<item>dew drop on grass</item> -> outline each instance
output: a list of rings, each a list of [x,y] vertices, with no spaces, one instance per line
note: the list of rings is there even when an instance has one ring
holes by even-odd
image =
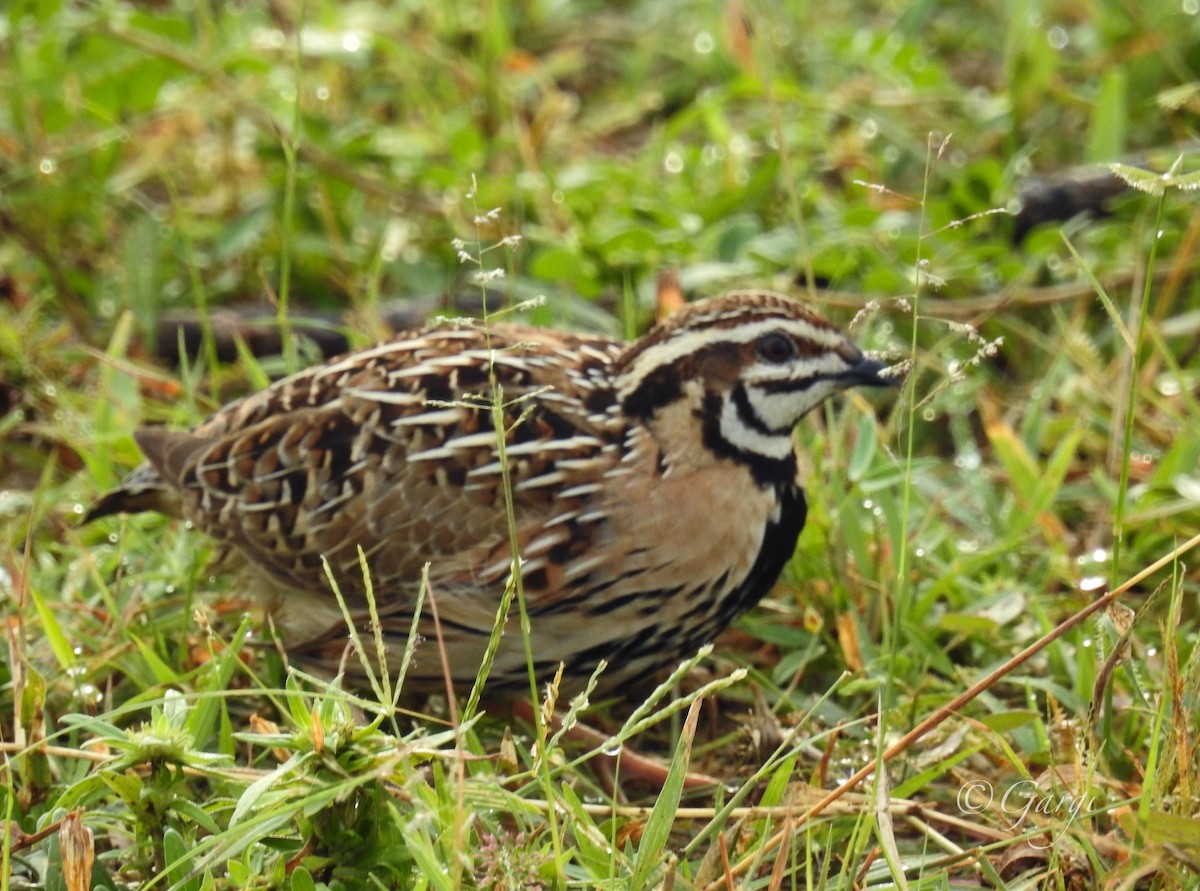
[[[1066,48],[1070,41],[1066,29],[1058,25],[1054,25],[1047,32],[1047,40],[1051,47],[1056,50],[1061,50]]]
[[[675,174],[682,172],[684,165],[682,157],[676,152],[672,151],[667,153],[664,159],[664,168],[668,173]]]
[[[1160,378],[1157,382],[1157,388],[1160,394],[1167,397],[1171,397],[1178,396],[1182,391],[1182,387],[1178,378],[1173,376],[1168,375]]]
[[[1183,0],[1181,7],[1183,12],[1188,15],[1196,15],[1200,10],[1200,0]]]
[[[977,470],[981,465],[981,457],[979,452],[973,451],[957,454],[953,462],[957,468],[965,470]]]
[[[1085,648],[1092,648],[1092,640],[1089,638],[1085,638],[1082,642],[1082,646]]]
[[[1108,562],[1109,556],[1108,552],[1102,548],[1097,548],[1092,552],[1091,557],[1093,561],[1100,563]]]
[[[1079,581],[1078,586],[1081,591],[1091,591],[1103,588],[1106,582],[1105,576],[1089,576],[1083,578]]]
[[[111,532],[107,537],[108,542],[111,544],[117,544],[119,540],[117,533]]]
[[[877,122],[872,118],[867,118],[861,124],[859,130],[860,136],[865,140],[872,140],[878,135],[879,129]]]
[[[707,32],[703,31],[696,35],[693,43],[693,47],[696,53],[703,55],[710,54],[715,48],[715,41],[712,35]]]
[[[614,739],[610,739],[602,746],[600,750],[603,755],[616,758],[621,753],[622,749],[621,743]]]
[[[56,172],[57,168],[57,163],[53,158],[45,157],[39,161],[38,167],[39,172],[45,175],[50,175]]]
[[[325,85],[321,85],[316,88],[315,93],[317,99],[323,102],[328,101],[331,95],[330,89]]]
[[[865,510],[869,510],[873,509],[874,505],[873,500],[868,498],[863,500],[862,505]]]
[[[84,512],[84,506],[80,503],[73,504],[71,509],[74,514],[78,515],[82,515]]]

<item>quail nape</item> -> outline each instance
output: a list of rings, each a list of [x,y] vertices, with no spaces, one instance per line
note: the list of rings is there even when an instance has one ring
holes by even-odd
[[[768,592],[792,555],[807,512],[793,429],[802,416],[841,390],[894,383],[883,363],[866,357],[831,324],[789,296],[753,289],[687,305],[635,342],[507,324],[454,323],[419,330],[310,368],[227,405],[188,433],[149,426],[134,434],[147,462],[97,502],[87,517],[152,510],[184,518],[218,542],[220,567],[237,570],[245,593],[266,604],[291,653],[334,669],[343,653],[348,631],[326,573],[326,564],[364,631],[368,621],[360,548],[365,556],[385,641],[398,658],[406,643],[425,563],[440,623],[438,644],[428,602],[418,622],[423,637],[405,681],[409,691],[443,690],[447,673],[461,694],[474,683],[513,564],[492,403],[494,385],[503,399],[503,429],[535,673],[547,681],[563,662],[566,679],[578,686],[606,659],[600,686],[611,690],[692,655]],[[486,682],[489,694],[529,690],[526,651],[513,613]]]

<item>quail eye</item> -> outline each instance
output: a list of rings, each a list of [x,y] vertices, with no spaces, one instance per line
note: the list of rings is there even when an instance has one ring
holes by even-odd
[[[787,361],[795,357],[796,353],[796,347],[792,338],[780,332],[774,332],[763,335],[757,342],[757,351],[760,357],[769,362],[780,363]]]

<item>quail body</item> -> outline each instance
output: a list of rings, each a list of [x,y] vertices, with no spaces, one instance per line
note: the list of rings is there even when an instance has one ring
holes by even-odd
[[[88,518],[150,509],[185,518],[220,544],[223,565],[240,567],[240,585],[269,606],[291,652],[335,663],[347,640],[346,626],[326,573],[326,563],[364,632],[368,623],[362,549],[386,641],[397,654],[405,647],[425,564],[438,628],[428,602],[418,621],[423,638],[405,682],[414,690],[444,689],[445,674],[465,693],[475,680],[513,565],[493,401],[499,403],[535,672],[547,680],[563,662],[567,680],[579,684],[605,659],[604,687],[639,679],[689,656],[767,594],[791,556],[806,516],[793,429],[806,412],[848,386],[891,384],[882,363],[865,357],[836,328],[793,299],[767,291],[742,291],[688,305],[633,343],[514,325],[457,323],[420,330],[300,372],[223,408],[189,432],[144,427],[135,436],[148,462],[95,505]],[[526,655],[514,608],[488,678],[489,693],[528,689]]]

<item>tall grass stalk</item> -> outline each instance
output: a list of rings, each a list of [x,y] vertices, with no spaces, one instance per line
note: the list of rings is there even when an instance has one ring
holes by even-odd
[[[1128,495],[1134,427],[1138,402],[1138,386],[1140,378],[1142,354],[1157,257],[1158,246],[1161,235],[1167,193],[1165,188],[1158,198],[1138,310],[1138,321],[1130,354],[1125,407],[1120,474],[1114,518],[1112,556],[1109,581],[1110,587],[1115,587],[1119,579]]]
[[[289,314],[292,256],[295,234],[295,220],[298,162],[301,138],[302,114],[302,96],[304,81],[304,51],[303,38],[306,3],[302,0],[297,7],[297,24],[294,29],[295,45],[292,87],[294,91],[291,127],[281,135],[280,143],[285,163],[284,199],[281,224],[280,273],[276,297],[277,317],[284,367],[289,374],[299,370],[299,358]]]
[[[535,766],[547,802],[554,803],[555,794],[549,753],[547,749],[548,729],[541,708],[532,642],[532,634],[523,581],[520,553],[521,546],[516,515],[511,470],[507,457],[507,432],[506,409],[510,408],[495,369],[495,351],[491,338],[492,316],[488,307],[482,226],[484,219],[476,204],[474,217],[476,254],[475,260],[478,267],[482,327],[489,356],[488,367],[488,406],[495,436],[511,561],[510,583],[506,585],[493,630],[491,646],[498,644],[497,636],[502,634],[512,600],[516,601],[529,681],[529,692],[536,745]],[[551,806],[546,813],[555,856],[554,860],[559,882],[563,881],[564,848],[555,807]],[[487,677],[481,676],[477,680],[469,702],[468,709],[476,702]],[[479,190],[473,175],[469,199],[475,202]],[[503,274],[503,268],[491,272]],[[514,424],[523,422],[519,415]]]

